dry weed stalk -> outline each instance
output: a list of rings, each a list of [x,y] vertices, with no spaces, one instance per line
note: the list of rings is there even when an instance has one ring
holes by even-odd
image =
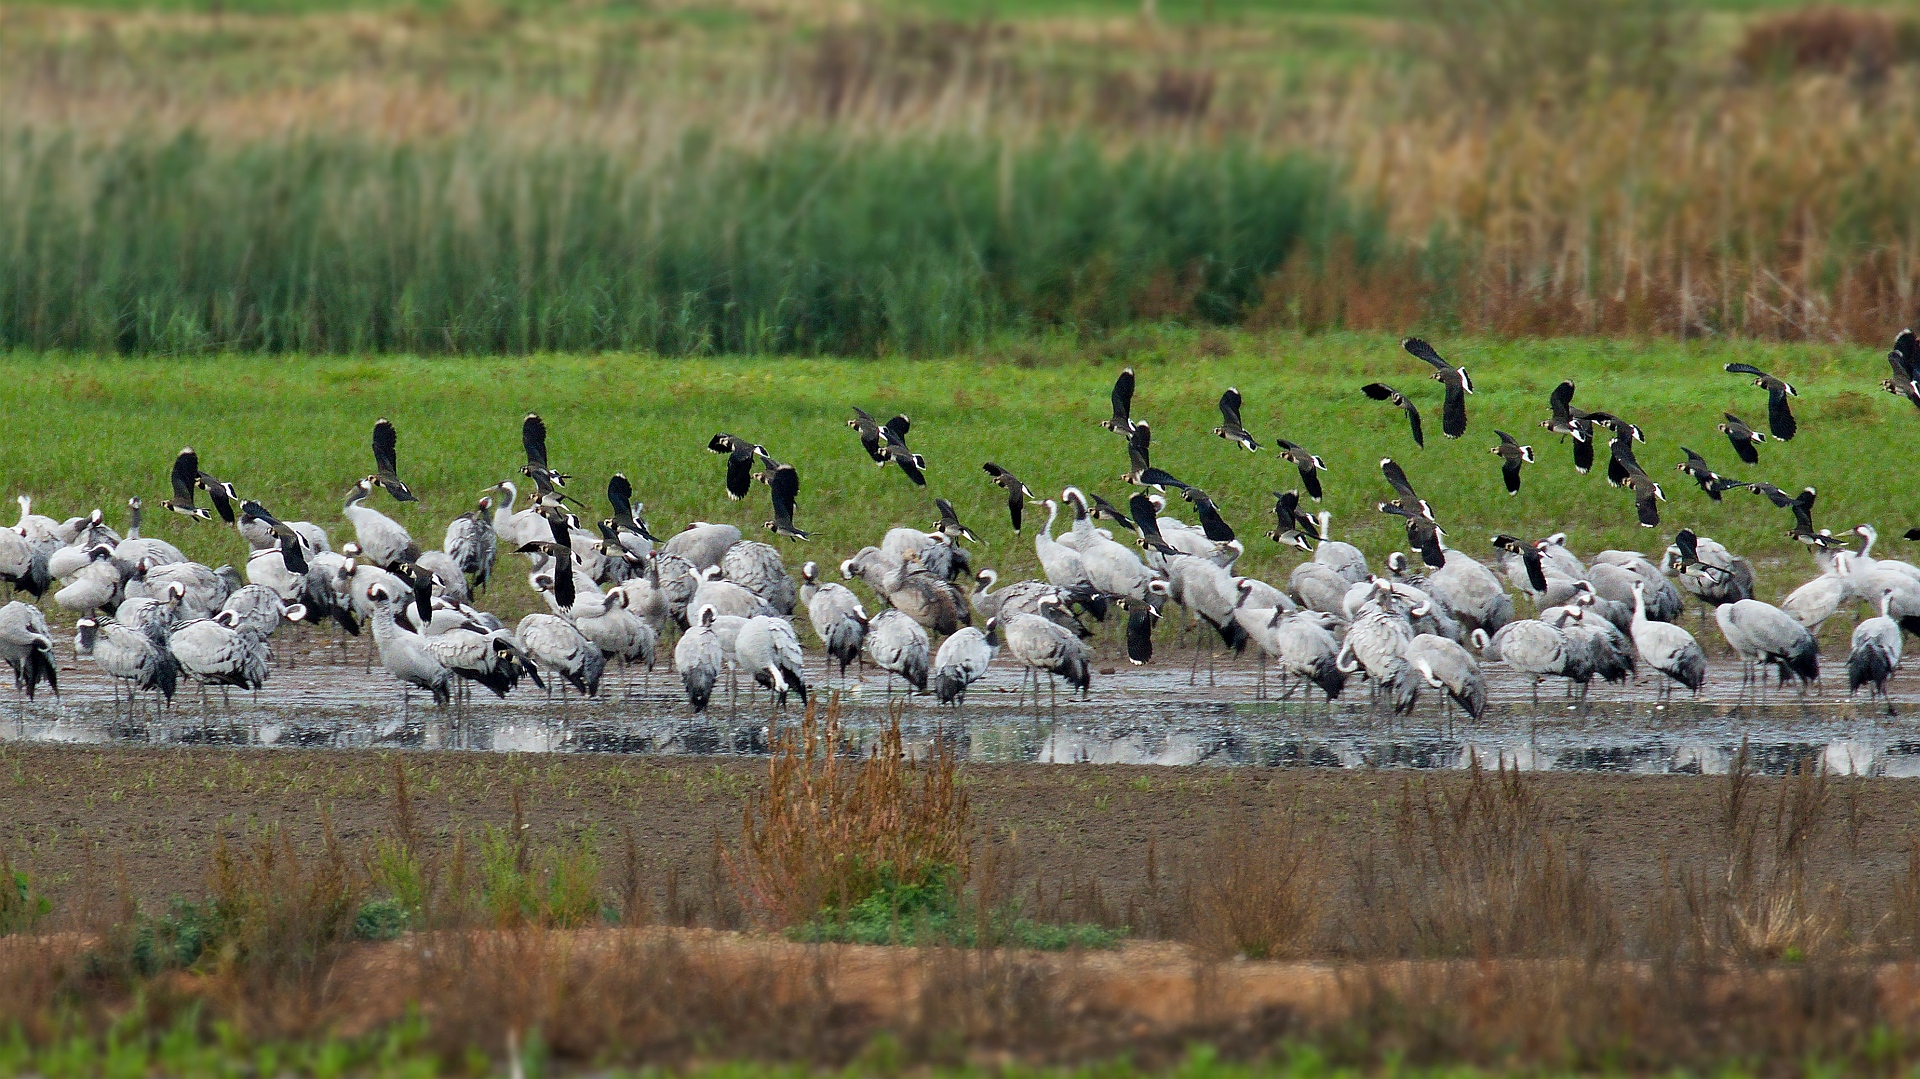
[[[1298,955],[1315,934],[1319,916],[1317,886],[1319,859],[1313,846],[1300,834],[1297,810],[1271,813],[1260,827],[1249,821],[1232,821],[1219,825],[1196,860],[1193,871],[1190,924],[1185,927],[1190,941],[1210,958],[1280,959]]]
[[[909,762],[902,746],[899,709],[893,710],[875,748],[863,758],[841,751],[840,703],[836,693],[821,712],[817,701],[811,701],[797,728],[776,732],[766,788],[751,798],[744,812],[738,849],[723,855],[747,905],[762,918],[776,925],[797,924],[829,908],[844,908],[874,893],[887,880],[922,886],[944,875],[956,889],[966,881],[972,840],[967,793],[957,780],[955,758],[938,739],[926,762]]]

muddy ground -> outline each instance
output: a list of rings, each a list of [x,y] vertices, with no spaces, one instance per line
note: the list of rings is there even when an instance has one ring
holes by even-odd
[[[124,892],[152,910],[170,897],[202,895],[209,854],[218,842],[241,843],[279,826],[301,844],[317,844],[327,828],[350,845],[369,843],[393,828],[395,760],[405,762],[418,827],[444,845],[457,832],[510,824],[516,786],[530,833],[541,840],[578,836],[591,829],[608,879],[623,872],[629,834],[660,902],[673,898],[672,921],[711,923],[728,886],[714,851],[738,835],[743,807],[766,775],[765,759],[532,754],[88,746],[15,743],[0,748],[0,823],[9,855],[63,905],[108,901]],[[1460,791],[1468,775],[1361,769],[1172,769],[1158,766],[969,764],[962,769],[978,826],[1017,852],[1010,873],[1029,894],[1037,886],[1053,916],[1128,919],[1128,902],[1180,874],[1218,829],[1244,827],[1270,811],[1294,811],[1323,858],[1350,859],[1389,836],[1404,796]],[[1721,864],[1723,777],[1537,773],[1524,778],[1540,795],[1547,823],[1566,827],[1591,851],[1598,875],[1624,911],[1672,866]],[[1812,877],[1822,885],[1872,881],[1878,889],[1905,870],[1910,839],[1920,834],[1920,779],[1836,778],[1830,784],[1827,839],[1811,854]],[[1755,794],[1770,799],[1782,780],[1760,777]]]

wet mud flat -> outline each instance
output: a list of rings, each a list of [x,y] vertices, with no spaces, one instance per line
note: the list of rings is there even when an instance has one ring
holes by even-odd
[[[1716,774],[1724,772],[1744,744],[1760,772],[1780,774],[1811,758],[1838,775],[1920,776],[1920,679],[1905,676],[1893,685],[1893,716],[1883,703],[1845,695],[1834,673],[1809,692],[1745,681],[1738,663],[1716,657],[1700,695],[1662,698],[1659,679],[1593,687],[1582,704],[1557,681],[1538,686],[1499,665],[1487,667],[1490,707],[1473,721],[1435,690],[1424,692],[1413,715],[1394,717],[1357,682],[1338,700],[1261,673],[1250,660],[1195,669],[1184,663],[1104,667],[1086,701],[1030,680],[1010,664],[997,664],[958,708],[944,707],[875,671],[830,678],[814,667],[816,697],[838,693],[849,742],[863,746],[897,712],[910,745],[921,749],[939,740],[971,762],[988,763],[1208,765],[1253,767],[1463,769],[1475,762],[1538,771]],[[780,714],[748,678],[720,688],[708,713],[693,715],[670,669],[611,668],[597,700],[523,687],[503,700],[481,690],[438,710],[424,694],[407,695],[357,648],[306,650],[255,694],[183,685],[171,707],[161,711],[147,694],[132,703],[87,662],[62,668],[62,694],[30,701],[0,699],[0,742],[348,749],[464,750],[522,753],[751,757],[769,752],[769,722],[799,715],[797,703]]]

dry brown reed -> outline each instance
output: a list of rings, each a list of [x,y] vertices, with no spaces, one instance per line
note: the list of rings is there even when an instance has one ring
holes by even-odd
[[[903,749],[897,708],[869,754],[861,757],[843,745],[838,694],[823,707],[811,700],[797,727],[775,732],[766,787],[749,797],[736,850],[726,860],[755,914],[771,925],[784,926],[807,921],[826,909],[842,910],[877,892],[884,882],[917,887],[942,882],[954,889],[966,884],[973,841],[966,790],[957,781],[957,760],[939,738],[925,761],[909,761]]]

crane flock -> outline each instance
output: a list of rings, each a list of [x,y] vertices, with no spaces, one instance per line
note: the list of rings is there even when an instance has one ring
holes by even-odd
[[[1557,679],[1584,702],[1592,685],[1653,678],[1661,697],[1706,683],[1706,651],[1680,620],[1691,595],[1743,665],[1743,693],[1766,669],[1805,688],[1819,678],[1818,630],[1850,605],[1869,608],[1849,642],[1848,689],[1883,696],[1901,662],[1903,633],[1920,633],[1920,567],[1872,555],[1878,533],[1866,523],[1838,535],[1814,525],[1817,492],[1725,477],[1691,448],[1677,467],[1711,500],[1745,489],[1792,513],[1791,537],[1808,548],[1820,573],[1775,605],[1755,599],[1752,565],[1712,539],[1681,527],[1658,558],[1614,549],[1578,559],[1563,536],[1492,535],[1487,563],[1449,545],[1441,514],[1391,454],[1377,462],[1387,492],[1375,509],[1401,522],[1408,545],[1375,571],[1356,546],[1336,539],[1322,501],[1327,462],[1300,443],[1250,432],[1238,388],[1223,391],[1214,435],[1253,454],[1268,447],[1300,476],[1298,489],[1274,492],[1272,543],[1309,553],[1281,586],[1233,572],[1246,547],[1208,492],[1153,464],[1151,423],[1133,416],[1138,379],[1130,368],[1115,381],[1101,426],[1125,439],[1127,495],[1113,500],[1070,484],[1050,498],[990,460],[979,467],[1004,494],[1009,527],[1020,535],[1033,505],[1046,515],[1032,539],[1040,576],[1005,583],[967,547],[983,542],[944,496],[931,499],[938,519],[927,531],[899,524],[838,562],[838,582],[805,560],[795,580],[778,549],[729,525],[695,521],[662,541],[650,528],[631,481],[617,472],[606,481],[608,515],[585,527],[581,494],[549,458],[547,425],[535,412],[523,417],[521,483],[503,479],[447,525],[440,549],[425,549],[400,523],[370,504],[377,491],[400,503],[420,501],[401,474],[396,425],[381,417],[372,426],[373,471],[347,488],[340,515],[354,537],[338,547],[319,524],[281,518],[182,448],[173,461],[163,510],[236,528],[251,550],[242,570],[196,563],[167,541],[140,536],[143,500],[131,497],[124,536],[99,511],[62,521],[35,513],[24,495],[17,525],[0,531],[0,579],[77,617],[72,648],[125,689],[128,709],[146,692],[159,708],[185,683],[259,691],[272,673],[270,640],[290,623],[330,624],[353,636],[370,628],[372,658],[403,688],[447,707],[477,684],[503,698],[525,681],[549,693],[599,696],[610,665],[653,670],[668,655],[693,712],[707,710],[719,683],[745,673],[779,706],[809,700],[808,643],[820,650],[820,680],[872,665],[894,686],[959,705],[1003,653],[1033,679],[1089,695],[1100,626],[1111,623],[1130,663],[1150,664],[1169,603],[1184,609],[1195,635],[1187,682],[1198,680],[1201,654],[1256,652],[1263,695],[1270,661],[1285,689],[1336,701],[1360,678],[1378,705],[1406,714],[1426,693],[1477,718],[1489,707],[1484,665],[1502,664],[1533,689]],[[1636,458],[1643,430],[1614,413],[1577,407],[1569,380],[1551,391],[1540,427],[1571,444],[1574,469],[1589,472],[1604,431],[1608,483],[1631,492],[1637,523],[1657,528],[1667,495]],[[768,488],[770,538],[800,542],[801,474],[757,441],[721,431],[706,446],[725,461],[722,488],[736,502]],[[25,697],[59,686],[53,634],[41,608],[17,598],[0,609],[0,650]],[[1795,386],[1748,364],[1726,364],[1769,395],[1765,433],[1728,412],[1719,426],[1742,463],[1757,465],[1761,446],[1796,437]],[[923,490],[942,470],[908,445],[913,422],[849,407],[860,452]],[[1441,433],[1456,440],[1468,432],[1472,376],[1418,337],[1402,344],[1443,386]],[[502,553],[525,556],[529,583],[548,608],[509,626],[480,607]],[[1920,405],[1920,352],[1910,330],[1897,337],[1882,389]],[[1505,431],[1494,431],[1502,485],[1511,496],[1543,457]],[[1360,390],[1403,411],[1415,446],[1425,445],[1418,399],[1381,381]],[[1516,617],[1514,594],[1531,601],[1534,617]],[[1176,516],[1175,495],[1192,510],[1192,525]]]

